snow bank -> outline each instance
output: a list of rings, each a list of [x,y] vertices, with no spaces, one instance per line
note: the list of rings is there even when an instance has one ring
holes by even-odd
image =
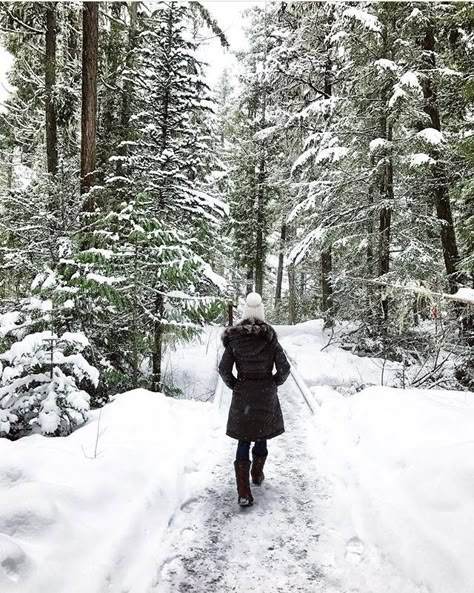
[[[327,387],[314,387],[312,391],[320,405],[314,420],[313,446],[320,463],[320,468],[330,483],[333,495],[327,510],[328,545],[334,549],[333,571],[356,590],[366,593],[471,593],[474,580],[474,535],[472,529],[474,522],[474,441],[472,428],[474,424],[474,394],[462,392],[407,390],[371,387],[347,399]]]
[[[105,590],[146,591],[160,552],[160,540],[177,507],[195,490],[213,459],[212,445],[214,436],[222,433],[222,419],[212,405],[173,399],[143,390],[136,390],[118,396],[86,425],[68,437],[52,439],[36,435],[13,442],[0,438],[0,592],[5,593],[92,593]]]
[[[277,332],[283,346],[289,356],[296,364],[300,374],[308,386],[323,385],[331,386],[343,392],[351,392],[364,386],[386,384],[395,384],[395,376],[402,368],[399,363],[393,362],[371,357],[363,358],[341,349],[336,342],[331,343],[331,330],[323,330],[323,321],[318,319],[290,326],[282,325],[276,327]],[[343,325],[337,327],[336,333],[344,329]]]

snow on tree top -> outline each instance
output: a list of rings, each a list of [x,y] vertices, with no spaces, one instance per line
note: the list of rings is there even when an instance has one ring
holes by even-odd
[[[375,66],[376,66],[384,70],[397,71],[398,67],[396,63],[391,60],[382,58],[383,59],[379,59],[374,62]]]
[[[373,153],[380,149],[387,147],[391,145],[391,142],[383,138],[377,138],[373,140],[372,140],[369,145],[369,153]]]
[[[412,167],[420,166],[428,164],[434,164],[436,161],[426,153],[417,153],[409,155],[407,160]]]
[[[35,297],[31,297],[25,301],[25,308],[28,310],[39,310],[45,312],[53,310],[53,305],[52,301],[48,299],[44,300]]]
[[[51,288],[57,285],[57,279],[56,274],[52,269],[48,269],[44,272],[40,273],[35,276],[31,285],[31,289],[34,290],[40,286],[44,289]]]
[[[439,68],[438,71],[441,74],[448,76],[455,76],[460,77],[458,76],[463,76],[462,72],[457,71],[447,67],[443,67],[445,68]]]
[[[348,148],[337,146],[332,147],[328,147],[320,150],[316,148],[311,148],[300,156],[295,162],[293,168],[294,169],[298,166],[306,162],[309,158],[314,157],[316,164],[327,162],[337,162],[346,156],[348,152]]]
[[[371,31],[377,32],[381,32],[381,24],[376,16],[368,13],[363,10],[356,8],[349,8],[344,11],[343,16],[348,18],[352,18],[358,21],[366,28]]]
[[[345,31],[339,31],[329,37],[329,42],[332,43],[337,43],[339,40],[344,38],[348,36],[348,33]]]
[[[258,131],[254,134],[254,139],[257,141],[263,141],[269,138],[276,132],[279,130],[279,126],[271,126]]]
[[[0,315],[0,337],[4,337],[11,331],[17,328],[20,317],[20,312],[16,311],[11,311],[13,312],[8,312]]]
[[[113,257],[114,253],[112,250],[93,247],[83,251],[84,254],[93,254],[101,256],[105,258],[106,259],[110,259]]]
[[[416,134],[417,137],[430,144],[435,145],[442,143],[445,140],[441,132],[433,128],[425,128]]]
[[[399,100],[405,97],[406,95],[405,91],[401,88],[399,84],[398,84],[394,86],[394,91],[392,96],[389,101],[389,107],[394,107],[394,106],[397,102]]]
[[[104,276],[100,274],[90,272],[86,276],[88,280],[91,280],[96,282],[99,284],[105,284],[110,285],[124,281],[126,279],[124,276],[118,277],[110,277]]]
[[[90,345],[89,339],[81,332],[64,332],[61,337],[61,341],[70,342],[74,343],[82,349]]]
[[[425,18],[419,8],[414,8],[409,16],[407,20],[409,21],[412,20],[417,20],[421,21],[425,20]]]
[[[400,79],[400,84],[406,87],[415,88],[416,88],[420,89],[421,87],[416,73],[412,71],[407,71]]]
[[[294,116],[290,119],[297,119],[301,118],[305,119],[315,114],[320,114],[325,115],[331,112],[339,98],[334,96],[330,97],[332,98],[326,99],[320,99],[313,101],[307,106]]]
[[[214,272],[209,264],[206,263],[203,267],[203,272],[205,277],[211,281],[216,287],[223,291],[227,288],[227,282],[224,277]]]

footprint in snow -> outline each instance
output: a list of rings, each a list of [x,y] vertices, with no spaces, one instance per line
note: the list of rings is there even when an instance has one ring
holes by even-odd
[[[27,481],[29,476],[25,475],[22,470],[16,467],[6,467],[0,474],[0,483],[4,483],[6,485],[12,485]]]
[[[181,532],[181,537],[182,541],[191,541],[194,535],[194,529],[190,527],[185,527]]]
[[[363,553],[365,549],[364,543],[357,537],[353,537],[347,542],[346,547],[346,552],[345,556],[348,561],[356,565],[360,563],[363,558]]]
[[[20,581],[23,576],[26,576],[26,573],[29,567],[29,560],[26,554],[20,546],[11,538],[6,535],[0,533],[0,582],[9,581],[16,583]],[[6,579],[2,578],[4,575]]]
[[[171,581],[176,575],[182,571],[182,562],[179,556],[174,556],[165,560],[161,566],[160,571],[161,579],[165,581]]]

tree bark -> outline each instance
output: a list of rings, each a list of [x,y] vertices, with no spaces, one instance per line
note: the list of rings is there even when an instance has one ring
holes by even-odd
[[[109,30],[103,44],[103,50],[107,57],[103,75],[107,80],[108,92],[104,93],[100,105],[99,120],[97,124],[97,134],[96,165],[97,171],[96,182],[102,184],[104,180],[105,166],[116,149],[116,139],[119,132],[120,110],[120,89],[118,83],[118,76],[123,67],[123,45],[122,32],[123,26],[121,22],[123,6],[121,2],[109,2],[103,4],[103,9],[109,21]]]
[[[322,311],[324,319],[324,328],[332,327],[334,320],[333,288],[332,283],[332,245],[328,244],[322,251],[320,260],[321,272],[322,302]],[[331,47],[329,43],[326,48],[327,54],[324,78],[324,91],[327,98],[332,96],[333,75],[332,70]],[[331,23],[333,19],[331,13],[330,18]]]
[[[265,267],[266,241],[265,233],[266,229],[266,212],[267,190],[266,183],[267,179],[266,162],[267,144],[266,140],[261,140],[257,146],[259,152],[257,181],[256,226],[255,280],[255,291],[262,295],[263,290]],[[260,104],[261,112],[259,124],[259,130],[266,128],[267,104],[267,84],[264,80],[259,88],[260,96]],[[267,40],[268,36],[267,27],[267,16],[265,11],[264,24],[264,32],[265,38],[263,52],[262,68],[265,68],[267,61]]]
[[[157,392],[162,390],[162,370],[161,366],[162,358],[162,349],[163,325],[161,321],[163,314],[164,300],[162,295],[157,295],[155,302],[155,314],[156,318],[154,322],[154,347],[152,357],[152,389],[150,390]]]
[[[331,273],[332,275],[332,251],[331,247],[329,247],[321,252],[321,274],[322,296],[322,311],[324,319],[324,328],[332,327],[334,323],[333,298],[333,291]]]
[[[56,6],[54,2],[49,2],[46,7],[46,37],[45,44],[46,48],[45,59],[45,94],[46,102],[45,106],[46,130],[47,172],[53,176],[57,174],[58,160],[57,135],[57,115],[55,97],[54,97],[56,82],[56,43],[57,25]]]
[[[130,140],[130,122],[132,98],[132,84],[129,78],[125,81],[122,93],[122,100],[120,121],[121,135],[122,140]],[[131,2],[128,7],[130,20],[129,27],[128,44],[126,62],[126,68],[132,71],[134,64],[134,56],[133,51],[136,46],[137,40],[137,2]],[[126,168],[122,159],[117,160],[116,172],[118,176],[123,176],[126,172]],[[125,159],[129,150],[124,144],[119,150],[119,154]]]
[[[288,297],[289,295],[288,304],[288,319],[290,324],[296,324],[296,293],[295,270],[294,265],[292,262],[287,268],[289,288]]]
[[[442,155],[437,147],[431,147],[431,156],[436,162],[431,168],[431,183],[429,184],[434,200],[437,218],[441,223],[441,229],[440,233],[445,267],[447,274],[450,292],[455,293],[461,280],[458,268],[459,256],[449,193],[448,178],[445,165],[442,161]],[[422,43],[423,53],[422,59],[425,75],[422,80],[422,87],[424,98],[424,112],[430,117],[431,127],[441,132],[441,120],[437,96],[437,91],[433,81],[428,73],[436,69],[435,46],[435,36],[433,27],[430,23],[426,29]]]
[[[81,126],[81,194],[88,193],[94,183],[94,174],[96,159],[97,95],[97,72],[98,50],[98,12],[99,4],[95,2],[84,2],[83,19],[82,79],[82,103]],[[94,211],[95,201],[90,192],[83,204],[83,211]]]
[[[254,275],[253,270],[250,266],[247,271],[246,292],[246,294],[248,294],[254,290],[254,283],[253,285]]]
[[[392,211],[394,198],[393,185],[393,163],[391,143],[393,139],[393,128],[388,119],[388,98],[393,84],[389,83],[382,86],[380,97],[381,112],[379,120],[379,137],[388,141],[388,148],[384,146],[383,165],[378,182],[381,202],[379,217],[378,264],[377,275],[380,277],[388,273],[390,269],[390,251]],[[382,57],[394,60],[393,46],[391,44],[392,39],[389,35],[389,27],[391,32],[395,30],[394,16],[392,12],[387,20],[390,22],[384,26],[383,35],[383,50]],[[383,322],[387,322],[389,314],[389,301],[380,289]]]
[[[259,163],[259,171],[257,179],[257,202],[256,231],[255,275],[255,291],[262,295],[263,290],[265,249],[264,245],[265,217],[265,181],[266,177],[265,164],[265,158],[262,156]]]
[[[378,277],[382,276],[388,273],[390,269],[390,252],[391,232],[392,204],[394,199],[393,186],[393,164],[391,155],[385,155],[385,162],[381,184],[381,194],[384,204],[380,210],[379,223],[379,248],[378,271]],[[385,136],[388,141],[392,142],[392,126],[388,124],[385,116],[384,118]],[[386,323],[388,319],[388,299],[383,297],[382,302],[383,319]]]
[[[287,228],[285,222],[282,222],[281,228],[280,243],[278,262],[277,276],[276,280],[275,299],[276,306],[281,300],[282,284],[283,274],[284,254],[286,238],[286,232]]]

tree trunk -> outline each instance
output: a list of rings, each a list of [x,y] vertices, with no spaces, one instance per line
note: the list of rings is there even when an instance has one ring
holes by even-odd
[[[14,166],[14,148],[12,145],[9,155],[7,163],[7,190],[9,191],[13,189]]]
[[[378,276],[382,276],[388,273],[390,269],[390,249],[391,233],[392,205],[394,199],[393,186],[393,164],[391,155],[385,155],[385,163],[381,185],[381,194],[384,204],[380,210],[379,229],[379,247]],[[385,131],[385,136],[388,141],[392,141],[392,126],[389,124],[384,116]],[[388,319],[388,300],[385,296],[382,300],[383,319],[385,323]]]
[[[390,251],[392,211],[394,198],[393,187],[393,162],[391,144],[393,137],[392,125],[388,119],[388,99],[393,85],[389,83],[382,87],[380,95],[380,106],[381,112],[379,120],[379,137],[388,141],[389,147],[384,147],[383,162],[379,179],[379,194],[381,202],[379,217],[378,256],[378,266],[377,275],[380,277],[388,273],[390,269]],[[383,58],[394,60],[394,56],[391,35],[389,39],[389,27],[391,32],[396,29],[393,15],[389,15],[389,24],[385,25],[383,33]],[[382,311],[382,319],[385,324],[388,320],[389,310],[389,302],[382,288],[380,292]]]
[[[256,231],[255,275],[255,291],[262,295],[263,290],[265,250],[264,244],[265,240],[264,236],[265,228],[265,180],[266,176],[265,165],[265,160],[263,156],[261,157],[259,165],[259,171],[257,181],[257,202]]]
[[[122,140],[130,140],[130,123],[132,96],[132,83],[127,77],[122,92],[122,100],[120,121],[121,135]],[[129,27],[128,44],[126,62],[126,68],[132,71],[134,64],[134,55],[133,51],[136,46],[137,40],[137,2],[131,2],[128,7],[130,20]],[[116,172],[118,176],[123,176],[126,172],[123,160],[121,159],[117,160]],[[125,145],[119,149],[119,154],[125,159],[128,152],[127,146]]]
[[[88,193],[94,183],[94,173],[96,160],[97,78],[98,43],[98,12],[99,4],[95,2],[85,2],[83,12],[83,38],[82,61],[82,103],[81,126],[81,194]],[[89,194],[83,203],[83,210],[90,212],[94,210],[95,205],[93,196]]]
[[[332,245],[328,244],[322,251],[320,260],[321,272],[322,302],[322,309],[324,320],[324,328],[332,327],[334,320],[334,307],[333,296],[332,273]],[[326,98],[332,97],[333,76],[332,67],[333,65],[331,57],[331,45],[329,41],[326,47],[327,56],[325,66],[324,83],[324,90]],[[329,23],[333,22],[333,15],[331,11],[329,18]],[[326,119],[329,119],[329,114],[327,114]]]
[[[104,68],[107,81],[108,92],[105,93],[100,103],[99,120],[97,124],[96,171],[96,182],[102,184],[104,180],[105,166],[109,161],[110,157],[115,153],[118,123],[120,114],[120,89],[118,83],[118,74],[123,71],[122,18],[122,11],[123,7],[121,2],[109,2],[103,4],[103,8],[109,20],[109,30],[103,50],[107,57],[107,62]]]
[[[437,162],[431,167],[431,182],[429,186],[433,194],[437,217],[441,222],[441,239],[444,261],[451,293],[455,293],[458,288],[458,284],[460,280],[458,266],[459,256],[452,214],[447,174],[445,165],[442,161],[442,156],[438,148],[432,147],[430,156]],[[422,60],[425,74],[422,79],[422,86],[424,98],[424,110],[430,119],[432,128],[441,131],[441,121],[435,85],[430,77],[429,72],[436,69],[435,48],[435,36],[433,27],[430,23],[426,29],[422,43],[422,47],[424,51]]]
[[[288,319],[290,324],[296,324],[296,291],[295,272],[294,265],[292,262],[287,268],[289,288],[288,313]]]
[[[162,370],[161,366],[162,358],[162,349],[163,327],[162,321],[164,301],[162,295],[157,295],[155,302],[155,314],[156,318],[154,322],[154,347],[152,357],[152,386],[151,390],[157,392],[162,390]]]
[[[65,19],[63,22],[63,32],[65,48],[64,56],[65,64],[73,77],[67,81],[71,88],[81,85],[81,73],[78,67],[80,56],[80,39],[81,35],[80,28],[79,17],[72,3],[65,3]],[[75,96],[68,101],[67,108],[63,103],[61,114],[61,127],[62,153],[65,159],[72,158],[76,158],[79,141],[79,130],[76,124],[77,111],[79,106]]]
[[[169,128],[170,108],[170,91],[168,85],[166,85],[163,91],[162,108],[162,122],[161,129],[160,150],[162,155],[167,148],[168,146],[168,139],[170,132]],[[173,30],[174,4],[173,1],[167,8],[167,35],[166,33],[167,54],[170,55],[173,50],[174,43],[173,38]],[[166,192],[162,191],[167,188],[162,185],[158,191],[158,200],[160,208],[164,208]]]
[[[279,253],[278,260],[278,266],[276,282],[275,299],[275,305],[277,305],[281,300],[282,285],[283,273],[284,255],[286,238],[286,232],[287,228],[285,222],[282,222],[281,228],[280,243]]]
[[[266,140],[261,140],[258,146],[259,152],[257,182],[256,242],[255,265],[255,291],[262,295],[263,291],[265,265],[266,243],[265,230],[266,232],[266,210],[267,190],[266,183],[267,179],[266,162]],[[261,96],[259,130],[263,130],[266,126],[267,96],[267,91],[266,82],[263,81],[259,90]],[[264,33],[265,37],[263,51],[263,58],[261,66],[265,69],[267,61],[267,15],[265,11],[264,24]]]
[[[333,298],[333,291],[331,275],[332,273],[332,251],[331,246],[321,252],[321,273],[322,295],[322,309],[324,320],[324,328],[332,327],[334,323]]]
[[[134,260],[133,283],[133,298],[132,305],[133,309],[132,314],[132,329],[133,333],[132,344],[132,385],[134,389],[138,387],[139,360],[138,341],[139,332],[138,325],[138,287],[137,282],[138,260],[138,247],[135,241],[134,250]]]
[[[254,276],[253,269],[249,267],[247,271],[246,293],[247,294],[248,294],[254,290],[254,283],[253,285]]]
[[[54,94],[56,82],[56,41],[57,27],[56,6],[54,2],[49,2],[46,7],[46,37],[45,44],[46,48],[45,61],[45,101],[46,135],[47,171],[53,176],[57,174],[58,160],[57,137],[57,114]]]

